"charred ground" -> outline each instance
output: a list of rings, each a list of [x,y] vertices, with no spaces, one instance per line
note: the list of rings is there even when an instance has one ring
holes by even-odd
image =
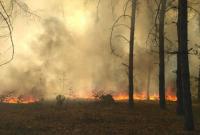
[[[196,127],[197,130],[194,132],[187,132],[183,131],[183,117],[177,117],[176,112],[176,104],[172,102],[168,102],[168,106],[166,110],[159,109],[159,105],[155,101],[149,102],[141,101],[136,102],[134,109],[129,108],[126,103],[122,102],[118,102],[114,104],[108,105],[98,103],[88,102],[84,102],[71,102],[61,107],[56,106],[54,103],[34,104],[21,105],[19,104],[0,104],[0,115],[1,119],[0,124],[0,134],[3,135],[70,135],[122,135],[120,134],[129,135],[175,135],[185,135],[189,134],[194,135],[198,135],[200,127],[200,105],[194,104],[194,111]]]

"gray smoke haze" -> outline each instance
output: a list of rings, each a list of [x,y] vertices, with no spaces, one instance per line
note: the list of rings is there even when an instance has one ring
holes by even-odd
[[[107,1],[103,1],[99,7],[97,16],[97,1],[83,0],[72,1],[68,0],[42,0],[33,1],[29,0],[28,4],[32,9],[36,10],[41,17],[41,20],[31,20],[21,17],[16,20],[14,33],[16,46],[16,53],[14,61],[12,63],[1,68],[0,85],[1,85],[0,92],[15,90],[19,93],[27,93],[35,90],[40,95],[50,98],[58,94],[63,94],[67,95],[69,89],[73,89],[78,97],[89,96],[92,90],[98,90],[127,91],[128,82],[127,78],[127,69],[121,63],[128,63],[128,44],[120,39],[114,37],[113,42],[116,52],[120,54],[123,58],[119,58],[111,54],[109,43],[110,34],[112,25],[117,16],[123,14],[123,7],[124,1],[117,0],[112,4],[116,6],[111,10],[111,3]],[[157,92],[158,88],[158,70],[157,66],[158,60],[155,55],[151,55],[146,51],[150,48],[146,44],[148,33],[152,25],[151,14],[145,0],[141,1],[137,10],[136,34],[135,61],[135,81],[138,90],[146,90],[147,86],[147,75],[150,70],[151,74],[151,93]],[[175,74],[171,71],[176,70],[176,57],[170,57],[167,67],[167,85],[172,82],[175,82]],[[200,32],[195,30],[199,21],[195,19],[191,23],[190,35],[191,45],[200,41],[196,34]],[[174,35],[168,35],[176,44],[174,26],[167,28],[167,33],[174,33]],[[116,34],[122,33],[128,38],[129,30],[122,28],[114,30]],[[195,57],[191,57],[191,63],[194,64],[199,60]],[[192,67],[191,71],[193,75],[197,74],[196,67]],[[131,24],[129,18],[122,21],[127,24]]]

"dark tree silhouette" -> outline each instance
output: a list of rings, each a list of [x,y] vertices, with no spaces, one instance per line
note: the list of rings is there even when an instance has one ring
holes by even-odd
[[[114,38],[114,33],[115,28],[120,27],[120,26],[123,27],[128,28],[130,31],[130,37],[129,39],[121,34],[115,36],[116,37],[120,38],[128,42],[129,44],[129,63],[127,64],[122,64],[128,68],[128,72],[129,88],[129,98],[128,103],[130,107],[133,107],[134,103],[134,73],[133,69],[134,65],[134,57],[135,33],[135,28],[136,14],[137,0],[128,0],[125,2],[125,6],[123,15],[119,16],[114,23],[112,27],[110,39],[110,45],[112,53],[113,54],[118,57],[122,57],[116,53],[114,47],[113,49],[112,40],[113,36]],[[121,23],[119,23],[120,20],[126,18],[130,18],[131,20],[131,26]],[[129,9],[129,5],[131,4],[131,13],[129,16],[127,13],[127,9]]]
[[[136,0],[132,0],[132,6],[131,21],[131,25],[130,38],[130,42],[129,57],[129,105],[132,106],[133,106],[134,102],[133,97],[134,90],[133,75],[133,68],[134,54],[133,56],[134,52],[134,43],[135,39],[134,41],[135,31],[135,26],[136,10],[136,2],[137,2]]]
[[[149,8],[151,11],[154,17],[153,27],[150,30],[146,43],[149,44],[149,39],[151,39],[153,44],[154,45],[159,47],[159,51],[151,49],[151,53],[158,53],[159,55],[159,94],[159,99],[160,106],[162,109],[166,108],[165,89],[165,61],[166,59],[165,54],[173,54],[175,53],[168,52],[170,48],[165,48],[167,47],[165,42],[168,42],[171,46],[172,42],[172,41],[166,37],[165,32],[165,26],[167,25],[166,18],[166,12],[174,8],[171,6],[173,5],[173,1],[163,0],[155,1],[155,3],[157,4],[149,6]],[[152,10],[155,5],[156,9],[156,12],[153,11],[155,10]]]
[[[166,8],[167,0],[161,0],[161,4],[159,24],[159,61],[160,59],[159,68],[159,90],[160,106],[161,108],[165,108],[166,107],[165,94],[165,32],[164,34],[165,28],[165,18]]]
[[[151,75],[151,69],[152,71],[151,66],[149,62],[148,72],[147,79],[147,100],[150,100],[150,89]]]
[[[198,95],[197,96],[199,102],[200,100],[200,67],[199,65],[199,70],[198,83]]]
[[[178,17],[177,28],[178,45],[177,60],[177,114],[179,115],[183,115],[184,112],[183,107],[183,99],[182,84],[181,69],[181,44],[180,39],[181,41],[180,37],[180,33],[179,30],[180,32],[179,28],[180,30],[179,24],[180,26],[180,17]]]
[[[183,99],[184,112],[185,120],[185,129],[188,130],[193,130],[194,128],[193,116],[192,105],[191,95],[190,88],[190,73],[189,68],[188,49],[188,1],[186,0],[179,0],[178,10],[178,14],[179,22],[180,22],[178,26],[180,28],[178,28],[180,36],[180,43],[181,47],[180,51],[181,55],[181,73],[182,81]]]

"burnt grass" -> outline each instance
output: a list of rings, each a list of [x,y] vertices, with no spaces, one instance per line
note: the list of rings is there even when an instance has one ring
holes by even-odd
[[[38,104],[22,105],[0,104],[0,135],[188,135],[200,135],[200,106],[196,102],[193,107],[195,118],[196,130],[193,132],[187,132],[183,130],[184,126],[184,120],[182,116],[176,116],[176,104],[171,102],[167,104],[167,110],[161,110],[157,102],[136,102],[134,108],[130,109],[125,102],[121,102],[110,105],[88,102],[72,102],[67,104],[62,107],[58,107],[53,103]]]

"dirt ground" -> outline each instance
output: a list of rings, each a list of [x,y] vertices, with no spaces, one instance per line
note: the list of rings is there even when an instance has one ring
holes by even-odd
[[[158,103],[154,102],[137,102],[132,110],[129,108],[126,103],[118,103],[111,105],[104,105],[96,103],[86,102],[77,102],[75,103],[69,103],[64,106],[60,108],[55,106],[53,103],[45,104],[19,105],[14,105],[0,104],[0,135],[188,135],[200,135],[200,106],[194,103],[194,110],[196,129],[194,132],[185,132],[183,129],[184,118],[176,115],[175,110],[176,106],[175,103],[168,103],[166,111],[159,109]]]

